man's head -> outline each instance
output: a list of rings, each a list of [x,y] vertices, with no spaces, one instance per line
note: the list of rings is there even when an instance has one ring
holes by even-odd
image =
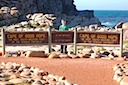
[[[62,25],[66,25],[66,20],[64,19],[61,20]]]

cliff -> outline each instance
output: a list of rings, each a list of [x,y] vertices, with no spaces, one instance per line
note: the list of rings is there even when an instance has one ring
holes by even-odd
[[[5,6],[9,8],[7,9],[13,9],[11,8],[16,7],[19,12],[20,15],[22,15],[30,13],[35,13],[39,12],[44,13],[48,13],[59,14],[63,13],[68,15],[72,15],[77,13],[77,11],[74,4],[72,3],[74,3],[73,0],[0,0],[0,9],[1,7],[5,7]]]
[[[12,24],[19,21],[26,20],[27,20],[26,16],[29,14],[41,13],[46,14],[53,14],[58,18],[59,16],[59,20],[58,21],[66,15],[67,16],[75,16],[79,15],[78,10],[77,12],[76,6],[72,3],[74,3],[74,0],[0,0],[0,24],[4,25],[4,24],[8,25],[6,24]],[[87,12],[84,17],[86,17],[88,19],[94,18],[93,11],[87,11]],[[100,22],[98,21],[97,21],[96,24]]]

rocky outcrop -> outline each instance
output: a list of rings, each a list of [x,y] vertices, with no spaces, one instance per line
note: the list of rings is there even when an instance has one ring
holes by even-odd
[[[68,23],[70,27],[74,26],[79,25],[83,26],[93,24],[98,24],[101,22],[96,18],[95,18],[92,10],[86,10],[85,13],[81,14],[80,15],[76,8],[74,4],[74,0],[0,0],[0,26],[4,25],[8,25],[25,20],[29,21],[28,20],[32,19],[32,21],[30,22],[40,21],[39,19],[42,13],[44,16],[45,14],[52,15],[56,16],[56,19],[55,24],[53,21],[54,27],[58,27],[60,24],[60,20],[61,18],[65,18],[67,19],[69,23]],[[34,15],[38,13],[38,18]],[[29,17],[28,19],[28,15],[31,15],[32,17],[33,18]],[[40,19],[44,19],[46,17],[42,16],[44,17]]]
[[[97,30],[97,28],[100,24],[100,23],[99,19],[98,19],[94,17],[89,19],[88,17],[80,16],[81,15],[74,16],[76,15],[70,16],[66,16],[68,15],[62,14],[62,15],[58,17],[53,14],[47,14],[39,13],[35,13],[33,14],[29,14],[25,17],[29,20],[28,21],[24,21],[19,23],[15,25],[11,25],[6,28],[6,30],[11,31],[29,31],[27,30],[36,31],[42,31],[40,30],[45,31],[46,31],[51,27],[54,31],[56,28],[56,31],[61,23],[60,22],[62,17],[66,18],[67,22],[67,23],[71,29],[75,27],[77,27],[79,29],[77,26],[78,26],[78,25],[82,27],[87,26],[89,26],[91,28],[90,26],[95,27]]]
[[[19,15],[25,15],[31,13],[35,13],[40,12],[38,13],[43,13],[50,14],[48,13],[53,14],[60,14],[64,13],[62,14],[72,15],[77,14],[77,11],[74,4],[72,3],[75,1],[71,0],[0,0],[0,8],[3,8],[0,10],[4,9],[2,10],[8,10],[9,13],[11,9],[11,13],[15,12],[15,9],[19,11]]]

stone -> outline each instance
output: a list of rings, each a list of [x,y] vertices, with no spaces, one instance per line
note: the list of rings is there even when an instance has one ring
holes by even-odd
[[[128,30],[125,30],[124,33],[124,40],[128,40]]]
[[[108,56],[110,59],[114,59],[114,56],[110,54]]]
[[[0,81],[0,85],[14,85],[14,84],[8,81]]]
[[[87,54],[90,54],[91,49],[89,48],[85,48],[80,52],[85,55]]]
[[[120,85],[128,85],[128,77],[124,77],[120,82]]]
[[[59,58],[59,55],[55,52],[51,53],[48,57],[49,58]]]
[[[72,83],[67,80],[64,80],[65,85],[74,85]]]
[[[90,59],[91,58],[100,58],[100,56],[96,53],[91,53]]]
[[[31,77],[31,73],[29,72],[24,72],[24,71],[20,73],[20,76],[26,78],[27,78]]]
[[[68,58],[70,57],[66,54],[60,54],[59,57],[62,58]]]
[[[16,79],[18,77],[16,75],[12,75],[8,78],[11,79]]]
[[[43,58],[47,57],[44,51],[28,51],[24,54],[26,54],[26,57],[39,57]]]
[[[73,59],[80,58],[78,55],[70,54],[69,56]]]
[[[121,68],[119,64],[116,64],[113,68],[114,71],[119,70],[117,69]]]
[[[34,68],[33,71],[33,73],[37,73],[41,70],[38,68]]]
[[[65,83],[60,81],[55,84],[57,85],[65,85]]]
[[[46,84],[53,85],[73,85],[73,84],[68,82],[64,76],[61,76],[50,74],[47,72],[43,70],[41,70],[38,68],[27,66],[22,63],[20,64],[15,63],[17,62],[10,62],[4,63],[6,62],[1,62],[0,67],[1,67],[0,72],[1,72],[0,75],[0,85],[14,85],[14,84],[18,85],[20,84],[27,85],[28,83],[32,85],[48,85]],[[10,65],[14,67],[12,67],[10,69]],[[8,67],[9,65],[9,69]]]
[[[60,76],[59,79],[59,81],[65,80],[67,79],[63,76]]]
[[[23,81],[25,80],[18,78],[14,79],[12,79],[8,81],[12,83],[14,84],[17,84],[25,82]]]
[[[17,17],[19,16],[19,12],[17,8],[18,7],[12,7],[10,13],[12,16]]]
[[[128,22],[127,22],[123,24],[122,28],[128,28]]]
[[[124,21],[121,21],[118,23],[117,24],[115,27],[115,29],[122,28],[123,22]]]

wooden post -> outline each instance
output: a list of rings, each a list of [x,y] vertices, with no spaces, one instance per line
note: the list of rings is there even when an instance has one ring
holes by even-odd
[[[2,28],[1,31],[2,43],[2,56],[4,56],[5,52],[5,37],[4,32],[4,28]]]
[[[51,42],[52,38],[51,33],[51,28],[49,28],[48,35],[48,43],[49,53],[51,53],[52,52],[51,47]]]
[[[120,36],[120,56],[118,57],[122,57],[123,51],[123,29],[121,29]]]
[[[77,28],[75,28],[74,31],[74,54],[77,54]]]

